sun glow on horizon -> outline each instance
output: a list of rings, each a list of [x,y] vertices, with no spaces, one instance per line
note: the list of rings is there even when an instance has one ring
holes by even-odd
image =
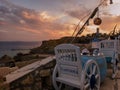
[[[95,7],[101,2],[99,1],[103,1],[107,2],[106,7],[105,5],[101,5],[99,9],[99,12],[98,14],[96,13],[94,18],[91,18],[89,21],[89,26],[85,25],[85,28],[81,35],[84,34],[84,35],[89,34],[96,32],[97,27],[93,24],[94,20],[97,16],[99,14],[99,18],[103,19],[102,20],[102,23],[99,28],[102,33],[106,33],[111,31],[117,23],[117,28],[120,29],[120,0],[112,0],[113,2],[113,4],[109,4],[110,0],[68,0],[70,1],[62,0],[39,0],[33,1],[35,0],[29,0],[29,2],[26,2],[26,0],[0,0],[0,40],[19,40],[23,39],[28,40],[45,40],[53,38],[58,38],[66,36],[72,36],[72,35],[76,28],[78,25],[78,27],[75,34],[74,35],[79,31],[86,21],[90,16]]]

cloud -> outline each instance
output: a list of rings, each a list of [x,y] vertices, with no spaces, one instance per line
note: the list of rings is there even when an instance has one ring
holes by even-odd
[[[1,2],[5,4],[1,5],[0,6],[0,14],[1,18],[4,18],[5,20],[10,22],[11,23],[16,24],[20,24],[21,20],[29,24],[30,23],[32,22],[30,21],[34,22],[38,22],[36,17],[38,17],[38,13],[36,11],[22,7],[18,6],[15,5],[10,2],[7,1],[7,0],[4,0],[0,1]]]
[[[101,25],[101,29],[104,30],[108,32],[112,31],[115,25],[116,25],[116,23],[119,28],[120,24],[119,20],[120,22],[120,16],[106,16],[108,17],[103,17],[102,20],[103,20]]]
[[[89,12],[88,11],[85,7],[81,6],[77,6],[79,7],[75,7],[68,10],[65,10],[66,13],[71,16],[75,18],[80,19],[84,16],[87,15],[85,14]]]
[[[68,25],[64,23],[59,22],[59,20],[61,20],[64,16],[65,15],[61,16],[62,15],[57,16],[53,16],[49,15],[47,11],[40,12],[34,11],[36,10],[28,9],[23,7],[17,6],[6,0],[2,0],[2,4],[3,3],[5,4],[0,5],[0,7],[3,7],[0,10],[0,16],[2,20],[0,20],[0,25],[2,25],[2,28],[4,30],[0,31],[2,32],[2,38],[3,36],[2,40],[7,34],[6,35],[6,31],[9,31],[7,32],[8,34],[9,32],[9,36],[5,37],[7,38],[8,37],[8,39],[12,39],[13,39],[13,35],[16,39],[20,39],[21,35],[22,37],[26,37],[26,39],[23,40],[27,40],[27,38],[26,36],[30,36],[31,34],[31,36],[36,35],[36,38],[33,39],[36,39],[37,37],[37,40],[42,39],[47,39],[45,38],[49,39],[50,38],[61,37],[65,35],[70,35],[67,30],[71,30],[70,29],[69,25]],[[5,24],[7,23],[7,27],[3,26]],[[26,35],[27,34],[29,35]],[[11,35],[11,38],[10,37]]]
[[[4,21],[4,20],[0,20],[0,26],[8,24]]]
[[[8,8],[3,6],[0,6],[0,13],[2,14],[6,14],[10,12]]]
[[[5,33],[3,32],[7,33],[9,31],[4,30],[0,30],[1,33]]]
[[[59,10],[61,10],[60,12],[58,11],[55,12],[59,12],[58,14],[45,10],[39,12],[34,10],[35,9],[30,9],[20,6],[15,5],[9,1],[7,0],[0,0],[0,9],[0,28],[2,33],[0,33],[0,36],[2,36],[2,39],[0,37],[0,40],[3,40],[3,39],[7,40],[21,40],[19,39],[26,40],[41,40],[53,38],[57,38],[65,36],[71,36],[75,28],[75,25],[80,21],[78,20],[82,18],[89,12],[91,12],[92,11],[88,7],[88,5],[87,6],[82,4],[84,2],[86,2],[88,4],[88,1],[82,0],[80,1],[82,2],[76,3],[76,2],[80,0],[70,0],[69,2],[65,0],[55,1],[58,2],[62,5],[59,5]],[[111,16],[110,15],[108,12],[104,12],[104,16],[102,16],[103,24],[102,22],[101,29],[104,30],[108,31],[112,29],[115,24],[120,24],[120,16],[115,17]],[[90,30],[87,29],[84,33],[88,32],[89,34]],[[93,3],[89,5],[93,7],[96,5],[92,6],[93,4]],[[91,0],[91,2],[95,1],[96,0]],[[64,6],[62,7],[60,9],[60,6]],[[87,15],[86,19],[88,17]],[[83,21],[82,23],[84,23]],[[72,24],[76,24],[74,25]],[[57,4],[58,6],[58,3]]]

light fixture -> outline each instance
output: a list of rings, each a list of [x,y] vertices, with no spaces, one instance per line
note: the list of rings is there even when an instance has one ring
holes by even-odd
[[[110,4],[113,4],[113,2],[114,1],[110,0]]]

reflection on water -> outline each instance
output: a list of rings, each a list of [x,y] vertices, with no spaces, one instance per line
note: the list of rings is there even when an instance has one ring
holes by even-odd
[[[37,47],[41,45],[41,42],[20,42],[16,41],[18,42],[12,42],[14,41],[10,42],[2,41],[4,42],[0,42],[0,57],[4,55],[8,55],[12,57],[16,55],[17,53],[21,53],[26,54],[24,53],[29,53],[30,49],[33,48]]]

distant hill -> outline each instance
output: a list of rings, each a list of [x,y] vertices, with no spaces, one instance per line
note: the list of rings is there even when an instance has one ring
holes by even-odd
[[[36,48],[31,49],[30,53],[35,54],[35,53],[46,54],[53,54],[54,52],[54,47],[59,44],[64,43],[70,43],[70,42],[72,39],[72,37],[64,37],[60,39],[49,40],[47,41],[43,41],[41,46]]]
[[[63,43],[71,43],[71,42],[73,39],[73,37],[63,37],[59,39],[50,40],[46,41],[43,41],[41,46],[36,48],[31,49],[30,53],[33,54],[37,54],[35,53],[39,54],[37,53],[42,54],[54,54],[54,50],[55,46],[56,46]],[[90,42],[92,38],[87,37],[89,38],[87,38],[84,36],[80,37],[77,37],[74,41],[73,43],[77,43],[86,44],[90,43]]]
[[[70,42],[72,41],[74,37],[63,37],[59,39],[50,40],[42,41],[42,45],[36,48],[31,49],[30,53],[33,54],[54,54],[54,48],[58,45],[64,43],[72,43]],[[71,42],[75,44],[77,43],[78,44],[89,44],[93,39],[97,37],[100,41],[101,40],[107,39],[112,36],[112,37],[116,37],[116,36],[120,35],[120,33],[118,33],[115,35],[111,35],[104,33],[99,33],[99,35],[95,35],[97,34],[95,33],[91,34],[87,34],[86,36],[76,37],[74,41],[75,42]]]

